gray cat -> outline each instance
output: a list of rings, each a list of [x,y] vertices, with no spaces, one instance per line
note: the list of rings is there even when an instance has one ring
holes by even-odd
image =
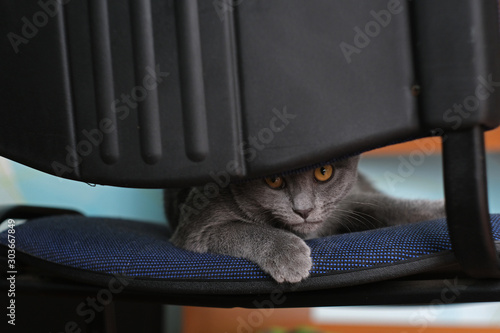
[[[343,160],[306,172],[288,176],[274,177],[234,184],[220,190],[220,194],[209,201],[205,207],[193,214],[192,208],[195,204],[195,195],[199,190],[186,191],[173,197],[171,190],[165,192],[167,214],[170,220],[179,218],[179,224],[171,239],[174,245],[195,252],[209,252],[229,255],[248,259],[256,263],[279,283],[285,282],[296,283],[308,277],[312,264],[309,248],[303,240],[347,232],[358,231],[437,218],[445,215],[443,201],[413,200],[397,199],[383,194],[375,189],[357,170],[358,156]],[[181,202],[175,202],[178,198],[182,201],[184,213],[179,214],[178,206]]]

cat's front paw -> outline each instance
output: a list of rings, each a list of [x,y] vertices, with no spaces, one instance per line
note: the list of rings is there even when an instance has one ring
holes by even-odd
[[[312,266],[312,261],[310,256],[311,250],[304,241],[295,235],[291,235],[273,245],[271,252],[266,256],[267,258],[261,265],[262,269],[268,273],[279,283],[287,282],[292,283],[297,283],[309,276],[309,272]]]

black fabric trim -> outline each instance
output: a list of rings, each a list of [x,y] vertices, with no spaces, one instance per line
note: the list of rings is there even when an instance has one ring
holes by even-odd
[[[290,292],[295,292],[346,287],[394,279],[427,272],[457,263],[452,251],[447,250],[441,252],[423,256],[419,258],[368,268],[328,274],[314,275],[297,284],[279,284],[271,279],[255,281],[241,280],[236,281],[226,280],[193,280],[185,281],[169,279],[137,278],[119,275],[121,279],[127,282],[127,290],[131,291],[182,294],[223,294],[227,295],[242,294],[255,294],[270,293],[275,291]],[[48,276],[62,278],[103,287],[107,287],[114,275],[74,268],[42,260],[25,253],[18,251],[17,256],[18,262],[37,269],[41,273]],[[24,267],[20,266],[19,270],[21,273]],[[2,244],[0,248],[7,249]]]

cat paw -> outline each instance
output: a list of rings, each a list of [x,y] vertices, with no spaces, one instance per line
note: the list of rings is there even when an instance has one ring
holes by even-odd
[[[276,243],[265,261],[261,265],[262,269],[271,275],[278,283],[282,283],[286,282],[291,283],[298,283],[309,276],[309,272],[312,266],[312,260],[310,256],[311,250],[304,241],[295,235],[291,235],[288,239]]]

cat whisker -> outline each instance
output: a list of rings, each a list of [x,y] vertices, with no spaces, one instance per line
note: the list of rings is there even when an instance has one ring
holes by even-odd
[[[376,228],[378,223],[379,226],[385,225],[375,217],[367,213],[355,210],[350,209],[348,210],[340,208],[344,203],[350,204],[350,203],[367,206],[380,207],[378,204],[369,202],[363,202],[351,200],[343,200],[339,203],[331,202],[324,203],[322,206],[323,211],[330,208],[339,213],[344,213],[343,216],[350,224],[355,225],[357,220],[358,224],[362,224],[365,228],[370,229]],[[376,221],[377,223],[373,223]]]
[[[357,212],[350,210],[337,209],[338,211],[346,213],[346,219],[351,223],[353,222],[349,220],[349,217],[355,219],[355,220],[369,229],[372,229],[377,227],[374,223],[367,218],[368,217],[375,219],[378,222],[382,224],[381,222],[368,214],[359,212]]]
[[[369,229],[373,229],[377,228],[377,225],[372,221],[362,215],[358,212],[351,212],[362,219],[363,220],[359,222],[361,222]],[[364,214],[367,215],[368,217],[372,217],[370,215]],[[378,222],[380,223],[381,222],[377,220],[377,223]],[[376,220],[377,219],[373,218],[374,219]]]
[[[323,204],[322,203],[321,209],[330,208],[335,208],[338,204],[338,202],[328,202]]]
[[[353,225],[357,225],[356,224],[356,222],[358,223],[362,225],[367,226],[365,222],[361,219],[358,218],[354,215],[346,215],[346,221],[347,221]],[[354,222],[350,219],[355,219],[353,220],[357,221],[353,223]]]
[[[362,202],[350,200],[343,199],[345,200],[341,200],[343,201],[341,202],[352,203],[363,205],[367,205],[377,207],[381,206],[379,204],[368,202]]]
[[[352,228],[349,228],[348,224],[344,223],[347,222],[345,221],[350,222],[349,220],[340,220],[342,221],[337,221],[338,224],[342,227],[346,229],[348,229],[346,230],[350,233],[354,232],[350,229]]]
[[[368,219],[372,219],[376,221],[381,225],[384,225],[384,223],[375,217],[367,213],[358,211],[352,211],[352,213],[357,215],[361,217],[362,215],[367,216],[364,219],[368,221],[370,220]],[[372,223],[374,227],[376,226]]]

